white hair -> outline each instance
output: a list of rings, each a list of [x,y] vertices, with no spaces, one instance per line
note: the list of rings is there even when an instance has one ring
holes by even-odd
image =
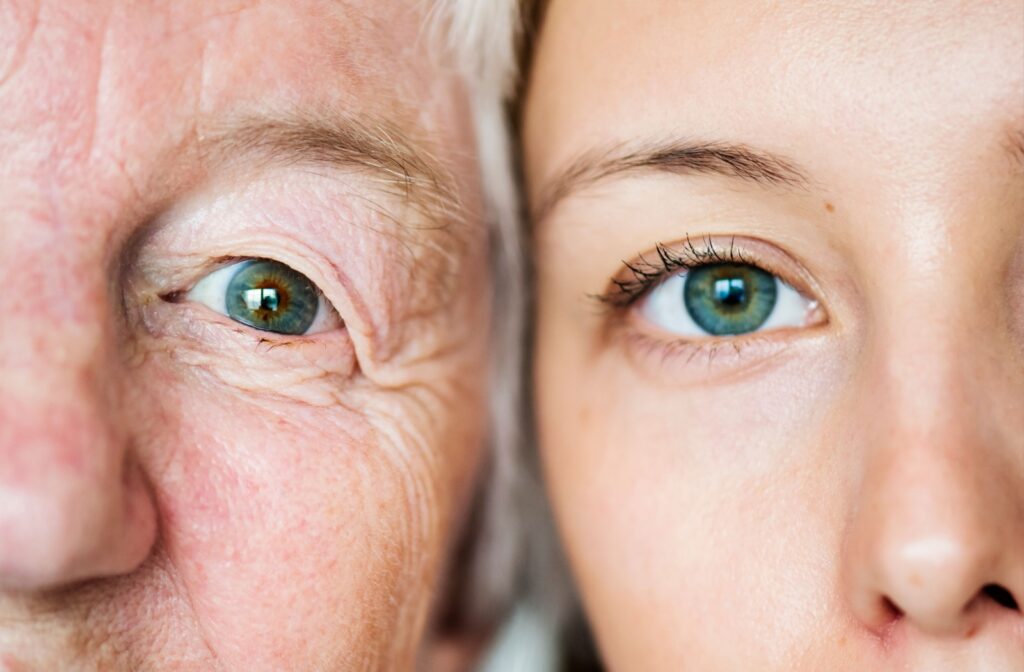
[[[478,155],[491,243],[494,313],[491,400],[491,451],[488,473],[484,474],[479,526],[470,571],[468,608],[475,618],[488,620],[504,614],[513,603],[520,606],[509,622],[516,633],[529,632],[536,648],[552,648],[538,638],[555,636],[570,607],[572,595],[554,539],[553,526],[539,480],[524,382],[528,377],[529,265],[524,243],[523,213],[514,167],[510,105],[519,88],[519,49],[526,3],[522,0],[437,0],[433,9],[443,22],[449,44],[467,82],[473,111]],[[521,628],[526,613],[529,624]]]
[[[479,504],[481,508],[468,591],[468,607],[475,617],[490,620],[513,599],[523,557],[524,529],[516,501],[521,490],[523,473],[519,463],[527,435],[522,431],[523,367],[526,336],[526,262],[519,218],[520,207],[513,170],[511,136],[505,106],[516,85],[516,42],[519,31],[519,4],[517,0],[438,0],[435,9],[444,22],[445,35],[467,82],[472,110],[490,243],[493,292],[490,453]]]

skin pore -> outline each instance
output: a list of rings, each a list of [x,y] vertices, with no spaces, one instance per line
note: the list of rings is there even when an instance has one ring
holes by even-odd
[[[601,2],[554,0],[548,4],[535,48],[523,111],[524,162],[539,276],[534,389],[545,477],[569,561],[604,661],[611,670],[1018,670],[1024,668],[1024,177],[1024,5],[1017,0],[990,2]],[[713,334],[700,328],[770,284],[779,306],[770,318]],[[716,271],[724,284],[705,284],[724,301],[719,309],[687,284]]]
[[[0,3],[0,267],[4,272],[0,376],[0,670],[413,670],[437,597],[449,547],[461,520],[482,447],[489,286],[471,127],[464,93],[447,58],[428,33],[424,6],[401,0],[222,2],[14,2]],[[248,259],[271,259],[305,276],[321,293],[304,297],[320,312],[306,333],[284,334],[248,327],[198,289],[213,273]]]

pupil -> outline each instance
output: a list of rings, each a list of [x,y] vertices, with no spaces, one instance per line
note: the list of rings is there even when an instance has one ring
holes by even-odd
[[[713,291],[715,301],[726,306],[734,307],[744,304],[747,298],[745,282],[743,278],[731,278],[719,279],[714,282]]]
[[[249,310],[260,310],[272,312],[277,311],[279,304],[279,299],[277,290],[273,288],[256,288],[244,290],[244,298],[246,305]]]
[[[734,263],[717,263],[694,268],[687,274],[683,289],[683,299],[686,311],[700,329],[709,334],[717,336],[745,334],[756,330],[766,322],[773,310],[777,300],[776,278],[770,273],[750,264]]]
[[[225,297],[228,316],[238,322],[258,329],[284,334],[298,335],[306,332],[315,321],[319,304],[318,290],[307,277],[281,263],[267,259],[258,259],[240,264],[238,271],[229,282]]]

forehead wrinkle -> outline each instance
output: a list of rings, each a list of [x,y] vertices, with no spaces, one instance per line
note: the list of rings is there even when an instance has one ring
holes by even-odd
[[[364,172],[385,192],[402,199],[415,207],[431,221],[442,228],[449,222],[462,219],[462,203],[455,178],[426,144],[391,123],[380,119],[311,114],[291,115],[249,115],[204,125],[198,135],[199,153],[205,165],[214,166],[225,164],[240,165],[258,170],[276,166],[306,165]]]

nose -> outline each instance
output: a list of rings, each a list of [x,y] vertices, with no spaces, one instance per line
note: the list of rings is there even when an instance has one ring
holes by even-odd
[[[1006,431],[1021,409],[1006,410],[1021,395],[999,388],[1009,378],[961,355],[918,346],[916,356],[903,352],[902,362],[877,362],[861,380],[871,391],[860,389],[858,417],[863,420],[862,470],[844,551],[845,588],[855,616],[877,633],[898,622],[932,638],[964,637],[1001,619],[1016,619],[1021,625],[1021,601],[1024,597],[1024,504],[1019,431]]]
[[[44,282],[29,288],[7,286],[4,294],[10,296],[0,337],[0,406],[0,591],[35,591],[131,571],[147,557],[157,532],[155,508],[119,408],[118,371],[99,311],[73,301],[79,309],[56,316],[46,312],[52,308]],[[73,287],[61,299],[75,299]]]

